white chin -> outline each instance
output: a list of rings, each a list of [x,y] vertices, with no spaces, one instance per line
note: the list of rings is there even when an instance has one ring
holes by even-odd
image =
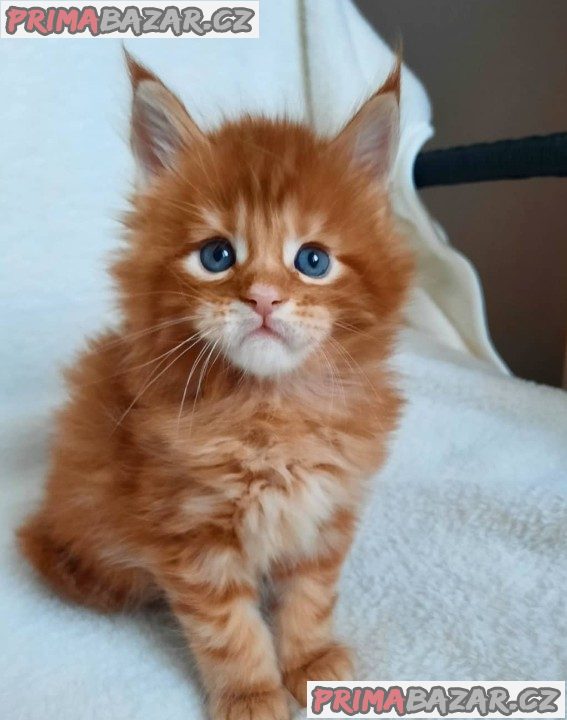
[[[232,347],[228,353],[232,363],[249,374],[261,377],[272,377],[292,371],[300,365],[308,353],[293,350],[282,341],[272,337],[252,337],[246,339],[236,347]]]

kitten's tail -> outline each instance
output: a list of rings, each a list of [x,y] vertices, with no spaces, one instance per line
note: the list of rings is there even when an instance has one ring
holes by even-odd
[[[73,544],[57,539],[45,514],[41,511],[29,519],[17,532],[19,546],[22,552],[42,578],[46,582],[61,595],[70,600],[103,612],[114,612],[151,603],[158,599],[158,594],[149,574],[136,568],[122,568],[106,566],[79,552]]]

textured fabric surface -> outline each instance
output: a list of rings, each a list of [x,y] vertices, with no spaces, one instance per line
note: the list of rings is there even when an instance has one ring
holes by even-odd
[[[409,404],[386,468],[375,481],[356,542],[345,569],[337,618],[342,632],[357,649],[359,679],[562,679],[567,674],[567,472],[567,396],[562,392],[516,380],[416,334],[407,333],[397,361]],[[200,720],[203,716],[191,663],[176,625],[167,614],[106,617],[64,603],[38,582],[13,548],[13,529],[38,495],[45,468],[46,418],[27,416],[3,419],[0,521],[0,715],[11,720],[77,720],[96,720]]]

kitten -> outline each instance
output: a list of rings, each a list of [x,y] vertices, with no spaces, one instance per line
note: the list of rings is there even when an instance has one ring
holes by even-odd
[[[394,230],[387,192],[387,178],[396,150],[399,122],[400,64],[337,137],[325,140],[300,124],[248,116],[206,134],[196,126],[181,103],[154,74],[127,57],[133,91],[131,142],[138,169],[137,187],[126,219],[127,241],[113,267],[123,315],[122,327],[96,338],[68,373],[70,398],[60,415],[44,503],[18,533],[22,550],[41,575],[66,598],[109,612],[166,599],[177,617],[198,664],[214,720],[288,720],[288,691],[305,707],[307,679],[346,679],[353,675],[350,651],[333,638],[332,619],[340,570],[351,542],[367,479],[384,462],[389,436],[398,421],[401,401],[387,368],[412,272],[411,258]],[[267,625],[259,608],[260,581],[270,580],[274,598],[272,628]]]

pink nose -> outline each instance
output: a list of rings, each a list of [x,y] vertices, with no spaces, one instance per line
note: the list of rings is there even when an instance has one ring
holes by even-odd
[[[278,304],[283,302],[280,292],[273,286],[261,284],[254,284],[249,290],[243,300],[252,307],[254,311],[264,318],[270,315]]]

